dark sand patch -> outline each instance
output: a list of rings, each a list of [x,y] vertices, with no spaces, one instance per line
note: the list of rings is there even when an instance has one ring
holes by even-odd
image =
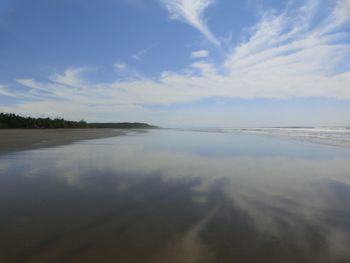
[[[27,129],[7,129],[5,130],[0,130],[0,155],[12,152],[53,146],[69,144],[76,141],[83,140],[103,138],[116,136],[125,134],[127,132],[121,130],[113,129]]]

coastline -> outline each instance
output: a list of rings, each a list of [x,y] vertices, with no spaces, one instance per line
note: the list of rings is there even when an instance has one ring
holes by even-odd
[[[2,155],[19,151],[27,150],[50,147],[69,144],[77,141],[93,139],[112,137],[118,136],[126,134],[127,131],[118,130],[116,129],[100,128],[98,129],[8,129],[0,130],[0,156]]]

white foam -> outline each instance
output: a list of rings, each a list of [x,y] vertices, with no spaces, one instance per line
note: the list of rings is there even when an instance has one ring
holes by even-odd
[[[212,132],[235,132],[254,133],[270,135],[282,136],[286,136],[291,138],[304,140],[331,145],[337,146],[348,147],[350,148],[350,127],[285,127],[279,127],[277,128],[219,128],[197,129],[192,129],[193,131]]]
[[[346,127],[313,127],[309,128],[258,128],[240,129],[236,129],[236,131],[246,132],[250,132],[268,134],[275,135],[293,137],[291,138],[306,140],[314,142],[323,143],[337,146],[350,147],[350,129]]]

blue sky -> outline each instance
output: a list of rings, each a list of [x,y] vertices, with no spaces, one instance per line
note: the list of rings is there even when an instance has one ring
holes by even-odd
[[[135,0],[2,0],[0,6],[0,111],[13,112],[25,115],[61,117],[91,121],[143,121],[165,126],[258,126],[295,125],[350,125],[350,0],[291,0],[287,1],[267,0],[151,0],[147,1]]]

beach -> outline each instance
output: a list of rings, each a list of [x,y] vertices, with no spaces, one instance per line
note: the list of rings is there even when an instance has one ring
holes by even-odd
[[[4,130],[0,130],[0,155],[17,151],[33,149],[63,145],[69,144],[73,142],[83,140],[103,138],[112,137],[125,134],[125,131],[114,129],[8,129]]]
[[[44,262],[140,262],[151,263],[170,262],[177,263],[192,262],[221,263],[242,262],[350,262],[350,253],[348,247],[350,239],[350,184],[350,149],[295,139],[288,136],[268,136],[262,133],[181,131],[160,129],[129,133],[125,136],[117,136],[125,130],[68,130],[2,131],[2,146],[7,139],[11,151],[42,146],[41,150],[11,152],[0,156],[0,262]],[[101,139],[74,143],[68,143],[78,140],[109,136]],[[63,143],[61,147],[47,147]]]

